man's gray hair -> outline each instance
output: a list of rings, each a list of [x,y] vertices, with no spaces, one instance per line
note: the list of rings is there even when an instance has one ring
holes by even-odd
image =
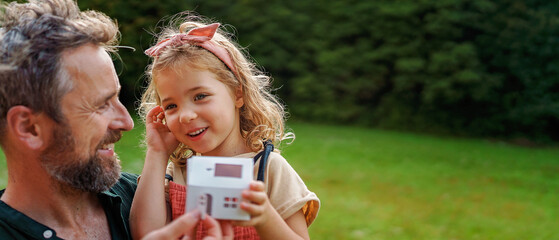
[[[80,11],[75,0],[31,0],[27,3],[1,3],[0,8],[0,145],[5,137],[6,115],[10,108],[19,105],[28,107],[37,113],[44,112],[56,122],[60,122],[64,120],[59,104],[63,96],[72,89],[72,80],[66,72],[61,67],[61,54],[64,50],[71,49],[90,43],[103,47],[108,51],[113,51],[118,41],[119,33],[116,23],[104,14],[96,11]]]

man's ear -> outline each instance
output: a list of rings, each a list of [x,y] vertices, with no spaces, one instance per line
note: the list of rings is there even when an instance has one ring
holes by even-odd
[[[244,104],[243,94],[242,89],[241,87],[238,87],[235,92],[235,105],[237,108],[241,108]]]
[[[20,144],[25,144],[29,148],[38,150],[42,148],[45,144],[47,140],[46,131],[44,123],[44,117],[45,116],[41,117],[42,114],[37,114],[33,112],[30,108],[23,106],[15,106],[10,109],[7,114],[7,124],[8,132],[12,132],[10,133],[13,134],[14,140],[19,141]]]

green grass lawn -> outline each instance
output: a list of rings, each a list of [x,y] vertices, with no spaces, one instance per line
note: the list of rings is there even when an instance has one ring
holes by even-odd
[[[317,219],[309,229],[312,239],[452,239],[456,240],[465,239],[559,239],[559,148],[525,148],[483,140],[446,138],[354,127],[324,126],[299,123],[290,123],[297,137],[293,144],[283,148],[283,154],[299,173],[309,188],[320,197],[322,206]],[[136,130],[126,133],[117,147],[125,171],[139,173],[142,169],[144,150],[139,145],[142,138],[141,124],[137,124]],[[7,176],[4,155],[0,155],[0,188],[6,186]]]

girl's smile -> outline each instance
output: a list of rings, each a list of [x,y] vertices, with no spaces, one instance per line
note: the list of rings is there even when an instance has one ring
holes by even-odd
[[[207,127],[194,131],[187,134],[191,139],[191,140],[195,141],[201,139],[204,134],[206,133]]]

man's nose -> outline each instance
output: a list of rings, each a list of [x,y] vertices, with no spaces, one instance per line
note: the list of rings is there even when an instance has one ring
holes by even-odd
[[[134,123],[129,113],[122,103],[118,100],[117,99],[115,106],[115,114],[116,114],[115,118],[111,123],[109,127],[109,128],[117,130],[125,131],[129,131],[133,129],[134,125]]]

